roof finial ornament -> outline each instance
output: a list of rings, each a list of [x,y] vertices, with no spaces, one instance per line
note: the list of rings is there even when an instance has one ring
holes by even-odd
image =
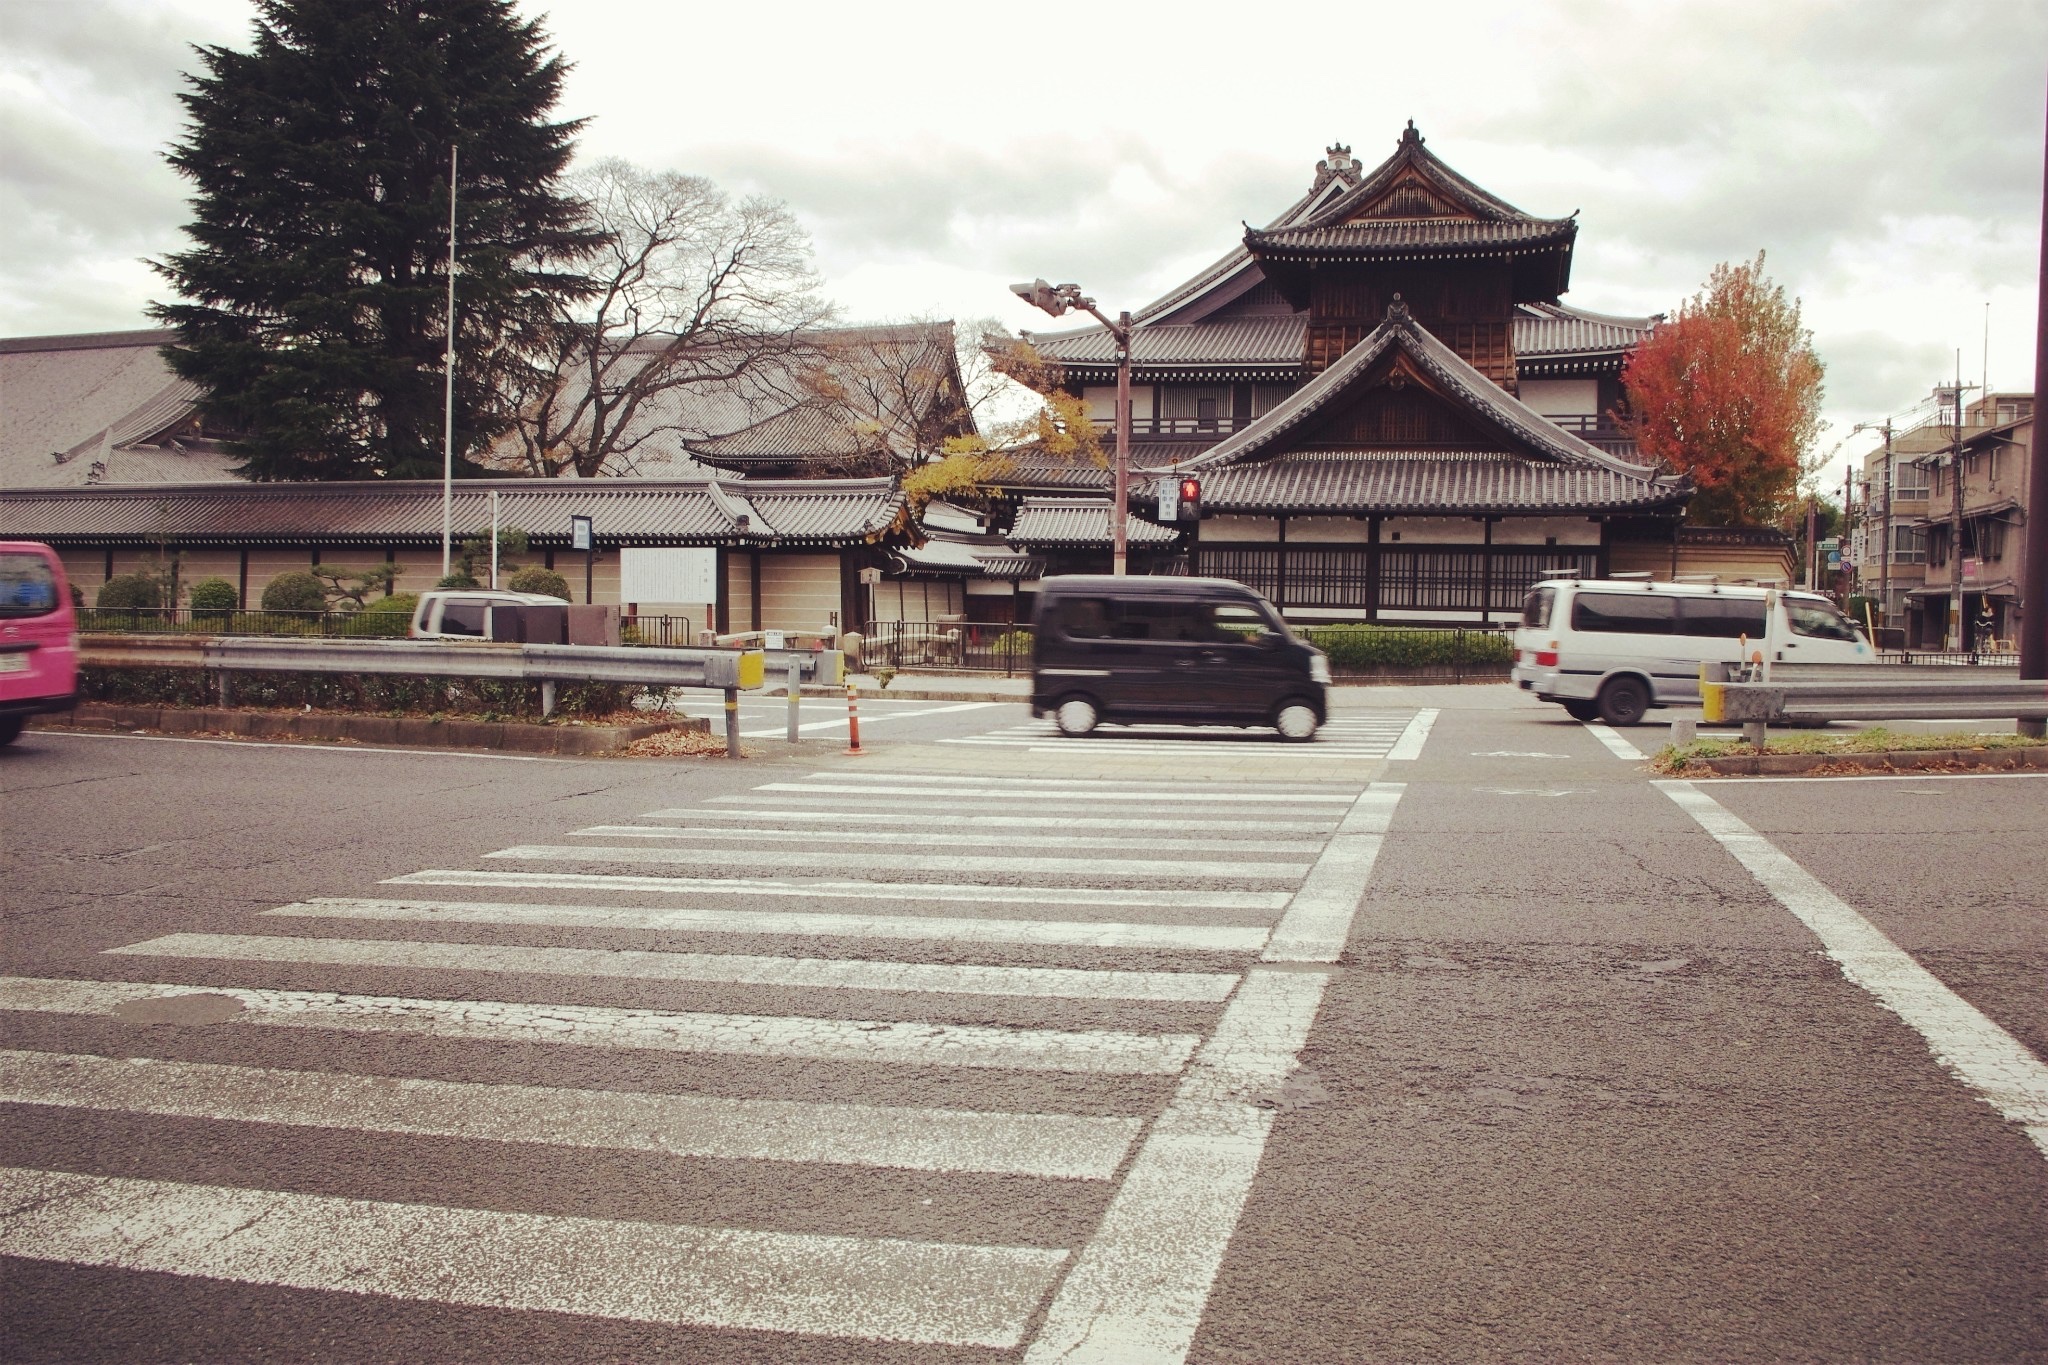
[[[1326,148],[1326,157],[1317,163],[1315,180],[1311,192],[1319,191],[1334,179],[1342,180],[1347,186],[1356,185],[1360,177],[1358,163],[1350,156],[1351,148],[1347,144],[1334,143]]]
[[[1387,311],[1387,320],[1392,321],[1408,321],[1412,315],[1398,290],[1392,296]]]
[[[1410,144],[1421,145],[1424,141],[1413,120],[1409,119],[1401,138],[1402,144]]]

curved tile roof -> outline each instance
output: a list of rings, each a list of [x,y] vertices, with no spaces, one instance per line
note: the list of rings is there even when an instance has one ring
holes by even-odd
[[[1640,343],[1657,326],[1657,318],[1608,315],[1547,303],[1526,303],[1518,305],[1512,320],[1513,344],[1518,357],[1547,357],[1555,355],[1627,351]]]
[[[1111,542],[1109,519],[1110,504],[1106,499],[1058,498],[1026,498],[1020,505],[1012,527],[1005,537],[1015,546],[1050,548],[1108,546]],[[1126,540],[1131,545],[1164,545],[1173,543],[1179,534],[1175,529],[1126,514]]]
[[[1333,513],[1428,513],[1543,512],[1566,506],[1575,511],[1651,510],[1681,503],[1690,490],[1665,482],[1631,477],[1614,469],[1533,461],[1507,454],[1487,455],[1464,452],[1294,452],[1264,462],[1203,472],[1202,502],[1206,511],[1268,511],[1275,507]]]
[[[488,532],[491,491],[500,493],[500,524],[525,527],[536,546],[566,547],[571,513],[590,515],[599,544],[857,544],[878,538],[895,526],[904,502],[894,479],[884,479],[751,481],[730,487],[713,483],[624,480],[477,480],[456,485],[452,519],[458,536]],[[167,539],[183,543],[373,545],[438,542],[441,533],[442,491],[437,482],[394,481],[385,483],[273,484],[238,483],[52,490],[0,490],[0,534],[54,542],[145,543]]]
[[[1458,218],[1391,218],[1264,231],[1248,229],[1245,238],[1248,248],[1263,258],[1343,258],[1348,256],[1497,254],[1508,249],[1549,249],[1573,242],[1578,227],[1573,220],[1474,220]]]

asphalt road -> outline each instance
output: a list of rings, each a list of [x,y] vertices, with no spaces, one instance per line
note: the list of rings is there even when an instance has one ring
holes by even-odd
[[[571,761],[31,733],[0,758],[7,823],[0,967],[0,1335],[7,1360],[1362,1361],[1537,1359],[2026,1361],[2048,1358],[2048,778],[1656,782],[1626,743],[1494,688],[1446,705],[1347,708],[1316,745],[1135,730],[1064,742],[1017,706],[862,699],[864,758],[805,699],[806,741],[786,747],[779,701],[743,713],[748,761]]]

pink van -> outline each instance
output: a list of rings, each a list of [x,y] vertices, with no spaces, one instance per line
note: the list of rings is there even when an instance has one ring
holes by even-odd
[[[61,562],[49,547],[38,543],[0,541],[0,745],[17,739],[29,715],[69,709],[76,701],[77,649],[76,618]]]

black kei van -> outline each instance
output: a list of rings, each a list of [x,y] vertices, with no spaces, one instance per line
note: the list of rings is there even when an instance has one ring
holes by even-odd
[[[1034,619],[1032,713],[1053,715],[1064,735],[1085,735],[1100,722],[1161,722],[1272,726],[1287,740],[1310,740],[1327,715],[1328,662],[1323,652],[1294,637],[1270,602],[1242,584],[1223,579],[1070,575],[1041,579]]]

